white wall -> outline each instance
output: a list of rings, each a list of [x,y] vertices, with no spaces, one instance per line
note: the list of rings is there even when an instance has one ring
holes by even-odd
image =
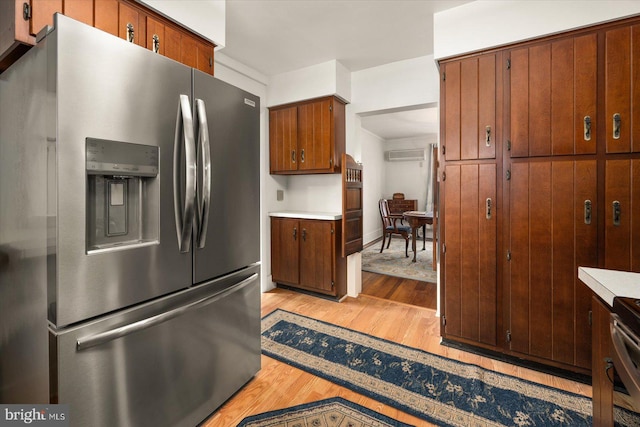
[[[631,0],[601,1],[597,0],[587,1],[545,0],[484,0],[471,2],[451,9],[436,13],[434,17],[434,58],[441,59],[465,53],[565,31],[640,13],[640,0]]]
[[[172,20],[183,25],[216,44],[216,50],[226,45],[226,0],[210,0],[206,1],[198,0],[136,0],[146,4],[153,9]]]
[[[273,106],[330,95],[336,95],[349,102],[351,96],[350,76],[347,69],[335,59],[320,64],[289,72],[271,76],[268,87],[269,106]]]
[[[431,172],[426,161],[397,161],[391,162],[387,161],[385,164],[385,173],[386,177],[383,196],[390,199],[395,192],[405,193],[405,199],[418,199],[418,210],[426,210],[427,180]],[[438,142],[435,135],[428,136],[388,140],[385,145],[385,151],[390,150],[399,150],[420,148],[431,149],[430,144]]]
[[[359,134],[359,139],[362,146],[362,162],[364,166],[363,175],[364,179],[363,194],[363,206],[365,207],[363,218],[363,243],[366,244],[382,236],[382,228],[381,221],[378,209],[378,201],[383,196],[385,183],[387,178],[384,157],[385,141],[376,135],[360,127],[358,130]],[[359,117],[355,119],[359,122]]]

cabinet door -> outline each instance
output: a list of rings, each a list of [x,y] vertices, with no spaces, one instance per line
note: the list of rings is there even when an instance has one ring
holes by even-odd
[[[146,48],[162,55],[165,55],[165,47],[166,43],[165,36],[165,25],[160,21],[148,16],[146,19],[146,29],[145,46]]]
[[[298,158],[297,151],[297,139],[298,135],[297,128],[297,106],[270,111],[269,117],[270,143],[270,173],[275,173],[293,171],[297,170],[297,162]]]
[[[640,122],[640,87],[636,84],[640,79],[640,29],[640,25],[634,25],[607,31],[605,35],[605,99],[606,149],[608,153],[617,153],[640,152],[640,126],[636,125]]]
[[[446,225],[443,244],[447,246],[444,255],[444,281],[446,285],[444,294],[445,334],[460,337],[492,346],[497,344],[496,326],[497,318],[497,299],[496,285],[497,275],[496,252],[497,213],[496,204],[496,164],[449,165],[445,167],[446,179],[442,182],[444,193],[443,220]]]
[[[509,190],[510,216],[509,222],[510,258],[508,266],[508,313],[507,328],[510,333],[510,350],[567,364],[589,367],[590,363],[584,356],[575,354],[578,348],[584,350],[590,336],[588,292],[577,278],[577,266],[597,266],[597,255],[596,180],[596,161],[549,161],[512,163]],[[591,217],[584,209],[591,202]]]
[[[300,244],[300,285],[309,288],[327,293],[334,292],[334,272],[333,264],[335,257],[334,221],[310,220],[300,220],[301,237]]]
[[[611,360],[613,345],[611,340],[610,323],[610,318],[611,312],[607,305],[600,300],[594,295],[592,300],[593,320],[593,363],[592,368],[593,412],[593,425],[605,427],[614,426],[613,405],[613,385],[610,379],[614,377],[615,373],[613,367],[608,366],[607,359]]]
[[[197,68],[198,58],[197,40],[193,37],[183,32],[181,35],[181,53],[180,62],[188,66],[193,68]]]
[[[509,89],[511,157],[546,156],[551,155],[596,153],[596,137],[597,45],[596,34],[576,37],[519,49],[512,50],[510,60],[510,85]]]
[[[45,25],[53,26],[53,14],[58,12],[62,13],[63,9],[62,0],[31,0],[31,9],[30,32],[32,35],[36,35]]]
[[[298,170],[304,171],[317,170],[329,170],[333,171],[332,142],[333,131],[332,114],[332,105],[331,100],[325,99],[325,100],[303,104],[298,107]]]
[[[605,204],[604,208],[605,222],[605,268],[609,269],[640,272],[640,221],[638,221],[638,211],[640,207],[640,158],[631,160],[606,160],[605,183]]]
[[[90,0],[64,0],[63,7],[63,11],[64,15],[68,16],[76,20],[84,23],[91,26],[94,26],[94,1]]]
[[[445,64],[445,102],[444,111],[446,160],[495,158],[496,126],[496,54],[490,54]]]
[[[214,53],[213,46],[200,41],[197,44],[197,64],[196,68],[199,70],[212,75],[214,74],[214,66],[213,57]]]
[[[280,218],[271,218],[271,255],[272,277],[273,281],[296,285],[299,283],[299,250],[300,228],[298,219]]]
[[[118,0],[96,0],[94,3],[94,23],[95,27],[108,33],[117,36],[119,35],[118,16]]]
[[[142,12],[135,8],[130,6],[127,3],[119,2],[118,23],[118,36],[126,40],[144,47],[146,44],[146,22],[145,17]]]

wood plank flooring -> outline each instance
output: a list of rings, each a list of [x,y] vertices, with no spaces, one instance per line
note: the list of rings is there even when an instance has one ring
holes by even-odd
[[[437,306],[437,291],[436,284],[390,276],[374,273],[362,271],[362,294],[378,298],[435,310]]]
[[[440,345],[439,320],[433,310],[362,295],[357,298],[348,298],[339,303],[283,289],[276,289],[262,295],[262,316],[279,308],[349,328],[465,362],[477,364],[483,367],[587,396],[592,396],[590,386]],[[208,427],[234,427],[247,416],[331,397],[339,396],[403,422],[419,426],[427,426],[431,424],[337,385],[262,355],[262,370],[202,425]]]

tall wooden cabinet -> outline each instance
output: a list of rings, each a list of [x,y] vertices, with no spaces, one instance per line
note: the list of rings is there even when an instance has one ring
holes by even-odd
[[[578,266],[640,271],[640,222],[633,219],[640,206],[640,90],[634,82],[640,80],[640,19],[633,18],[441,62],[441,106],[441,232],[442,334],[444,339],[468,344],[584,374],[591,373],[591,292],[577,277]],[[490,199],[493,218],[486,219]]]
[[[270,144],[270,174],[296,174],[341,173],[341,157],[345,150],[345,103],[334,95],[270,108],[269,119],[270,132],[269,136]]]
[[[213,75],[213,63],[214,45],[209,41],[188,31],[141,4],[132,0],[9,0],[0,2],[0,73],[35,44],[35,35],[46,25],[53,25],[53,13],[61,13],[79,21],[149,49],[194,68]]]

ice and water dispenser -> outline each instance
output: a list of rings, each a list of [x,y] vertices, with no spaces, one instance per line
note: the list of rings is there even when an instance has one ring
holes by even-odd
[[[87,207],[87,252],[106,250],[114,250],[157,243],[159,238],[159,202],[160,192],[158,175],[159,165],[159,147],[125,142],[86,138]]]

